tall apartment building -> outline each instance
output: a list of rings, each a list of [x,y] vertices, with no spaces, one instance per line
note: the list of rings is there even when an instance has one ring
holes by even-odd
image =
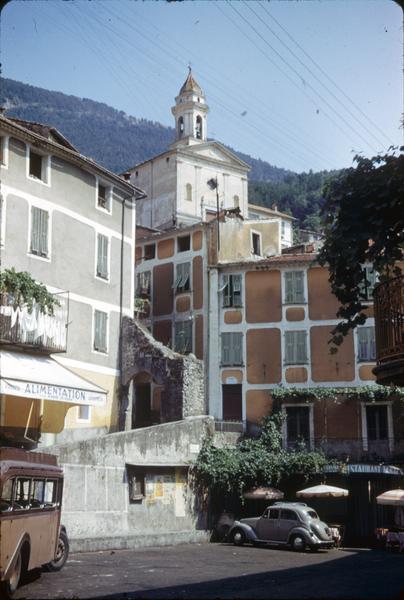
[[[51,444],[54,440],[54,433],[64,430],[64,438],[86,437],[117,429],[119,419],[120,325],[123,315],[133,315],[134,281],[135,199],[143,195],[137,188],[82,155],[55,128],[2,116],[0,120],[1,196],[1,268],[3,273],[12,268],[17,272],[28,272],[34,280],[45,285],[57,300],[54,313],[42,313],[37,303],[31,312],[26,304],[18,305],[16,294],[9,289],[2,293],[0,311],[1,372],[0,429],[2,443],[16,442],[29,445],[36,442],[40,431],[50,433],[41,439]]]

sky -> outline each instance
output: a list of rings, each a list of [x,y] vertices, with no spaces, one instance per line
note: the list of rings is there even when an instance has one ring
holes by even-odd
[[[1,16],[1,59],[3,76],[37,86],[103,102],[130,115],[173,126],[172,106],[191,64],[193,75],[204,91],[210,111],[208,115],[208,136],[276,166],[297,171],[331,169],[352,166],[355,153],[371,156],[403,143],[403,16],[401,8],[391,0],[269,1],[265,0],[143,1],[130,0],[24,1],[11,0],[3,9]]]

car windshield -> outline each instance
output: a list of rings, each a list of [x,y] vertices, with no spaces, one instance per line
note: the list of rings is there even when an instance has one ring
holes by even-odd
[[[306,511],[308,516],[313,519],[319,519],[318,515],[317,514],[314,510],[308,510],[310,511]]]

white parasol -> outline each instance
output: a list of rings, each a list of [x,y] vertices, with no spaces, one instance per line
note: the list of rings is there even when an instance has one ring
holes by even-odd
[[[320,484],[312,487],[301,490],[296,492],[296,496],[305,498],[316,497],[320,498],[325,497],[341,497],[348,496],[348,490],[341,488],[324,484]]]
[[[380,495],[376,497],[376,503],[383,505],[400,506],[404,506],[404,490],[400,489],[395,489],[384,492]]]
[[[243,493],[243,497],[246,499],[267,500],[279,500],[284,497],[284,493],[276,488],[268,487],[256,487],[258,488],[253,488]]]

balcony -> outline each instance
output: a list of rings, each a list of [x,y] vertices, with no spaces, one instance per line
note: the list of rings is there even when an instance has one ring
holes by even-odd
[[[0,344],[22,349],[48,354],[66,351],[69,298],[68,292],[53,294],[56,301],[53,314],[42,313],[38,304],[33,305],[30,311],[27,304],[15,305],[13,296],[6,293],[1,295],[0,300]]]
[[[377,286],[374,291],[375,330],[376,336],[376,356],[377,364],[374,370],[378,384],[404,386],[404,276],[400,276],[382,283]]]

